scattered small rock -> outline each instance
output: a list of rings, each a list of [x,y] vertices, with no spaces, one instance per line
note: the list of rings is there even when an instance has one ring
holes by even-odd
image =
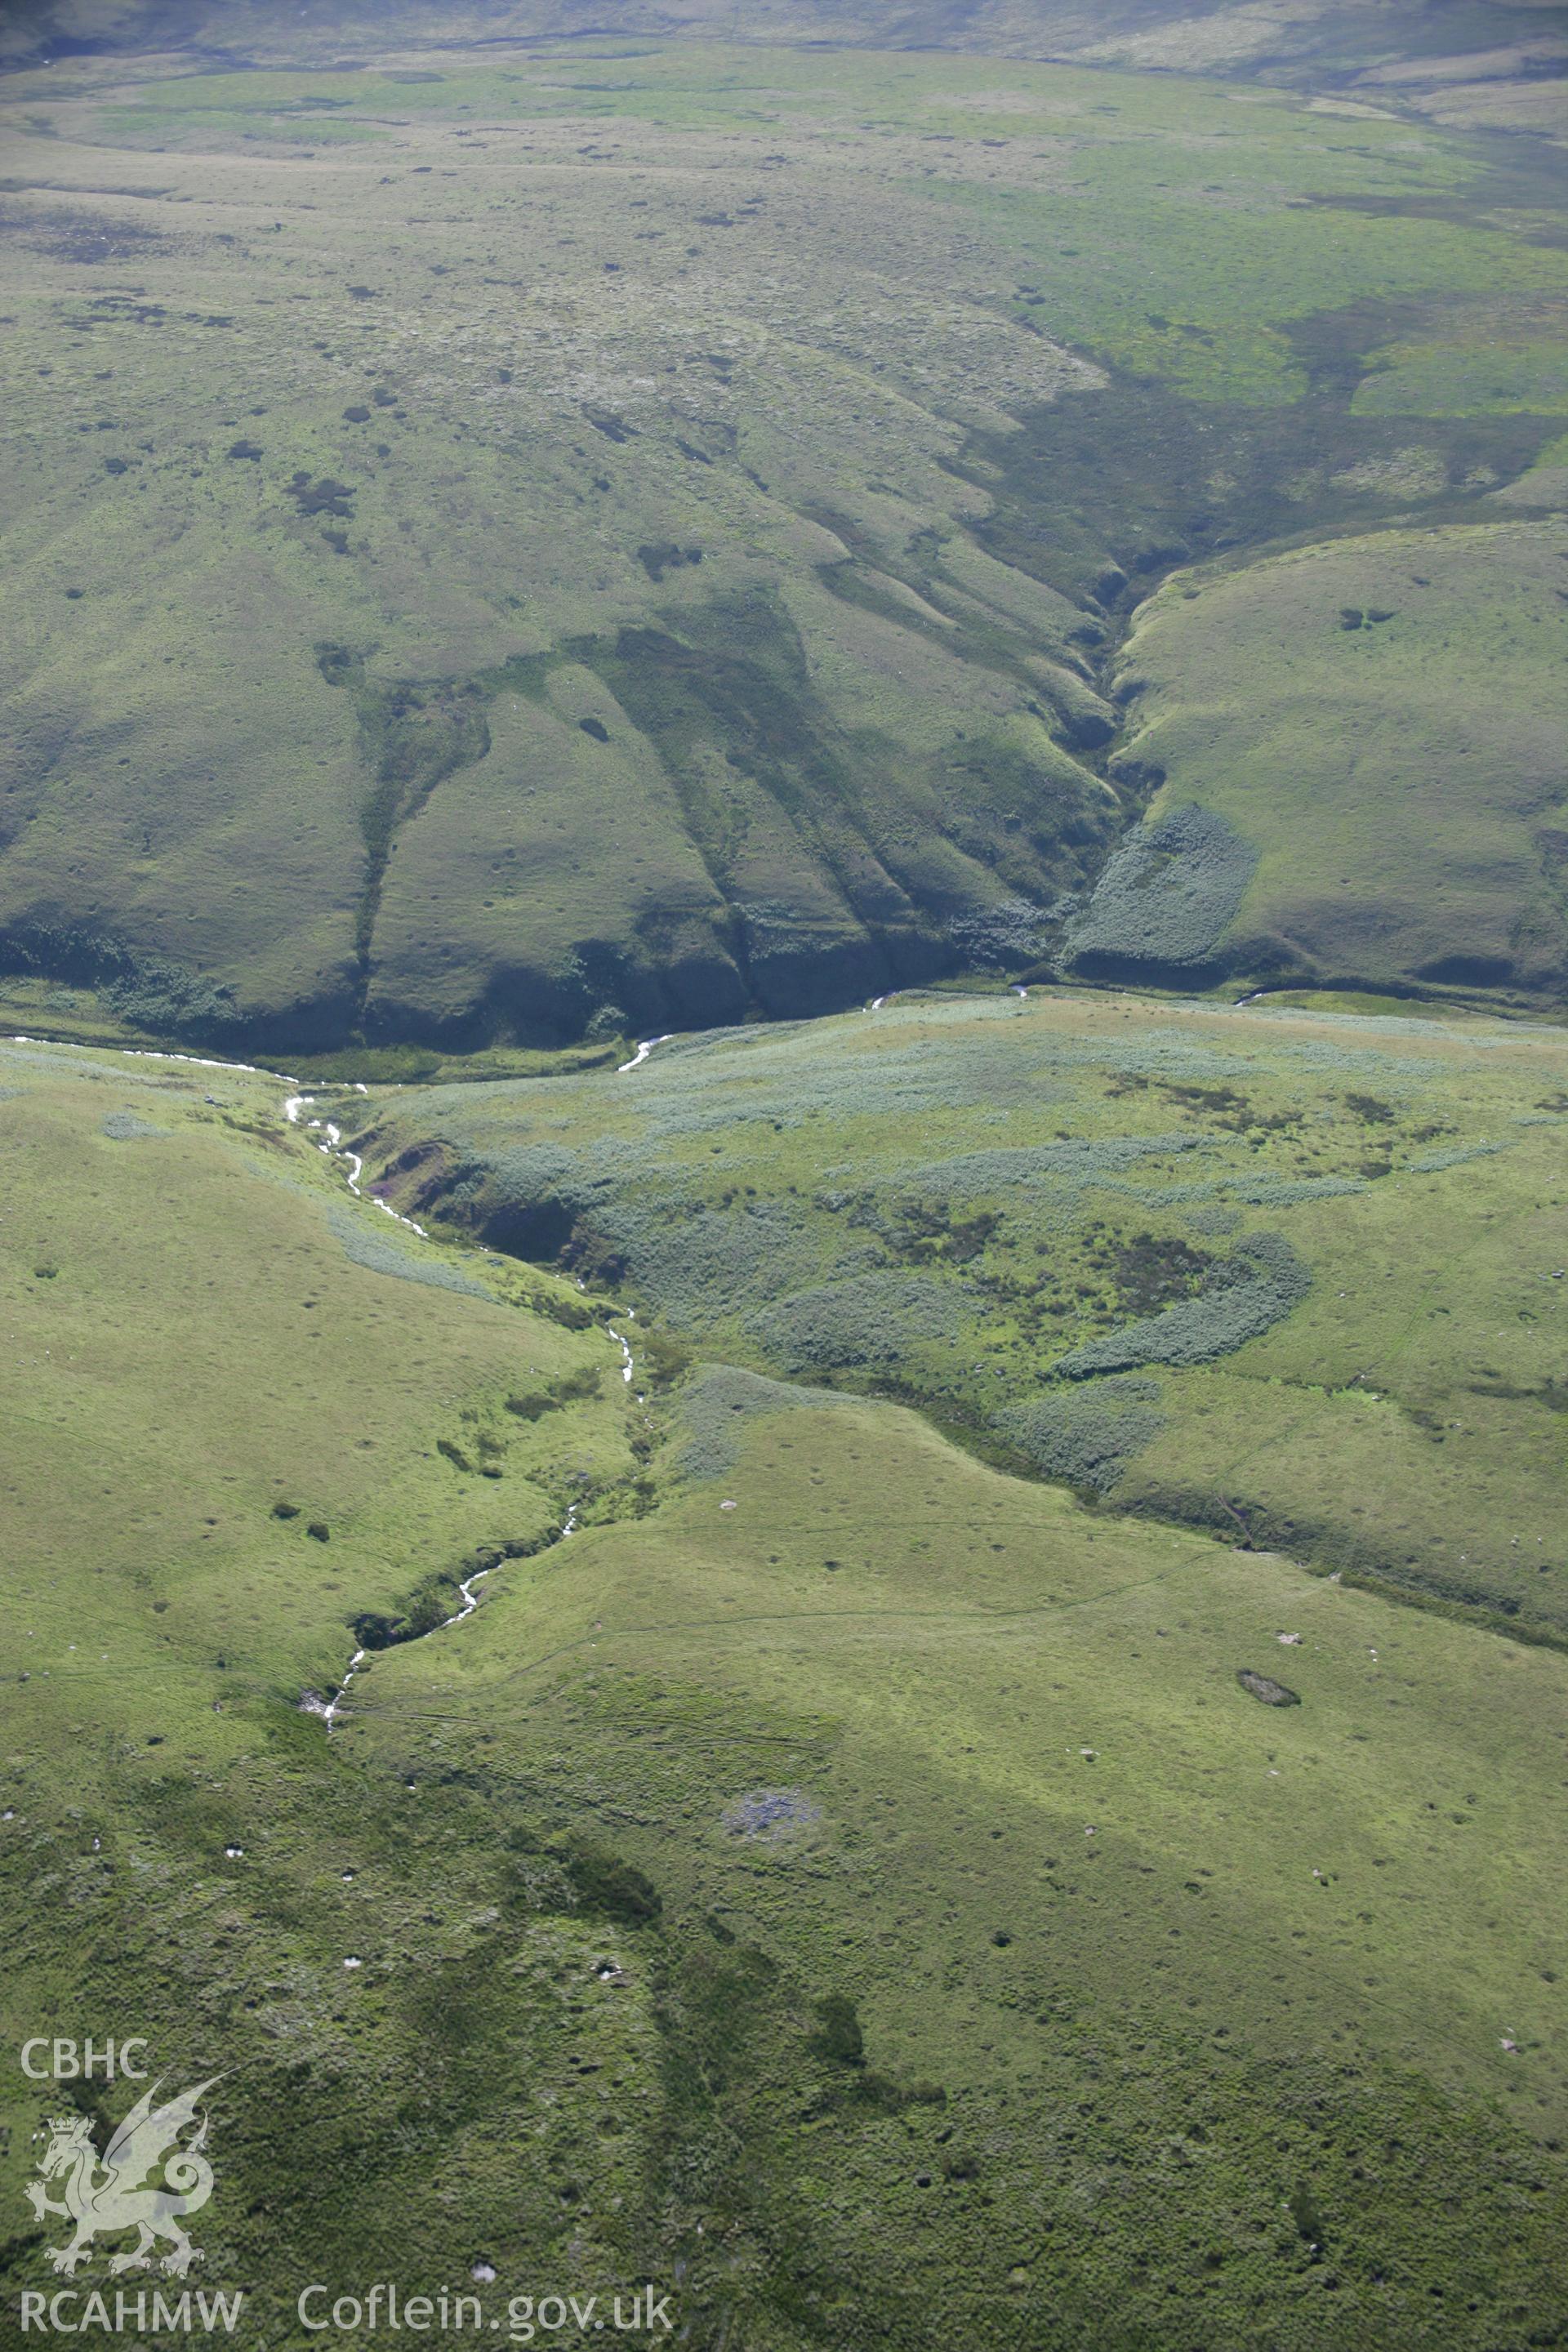
[[[820,1809],[797,1789],[754,1790],[736,1801],[722,1815],[723,1825],[733,1834],[749,1837],[774,1837],[793,1828],[806,1826],[821,1818]]]

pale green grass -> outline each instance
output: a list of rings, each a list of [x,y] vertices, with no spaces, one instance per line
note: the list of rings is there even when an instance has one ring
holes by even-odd
[[[9,1924],[2,2006],[16,2044],[69,2010],[98,2042],[140,2030],[165,2082],[224,2078],[211,2103],[220,2189],[198,2234],[205,2286],[243,2292],[276,2345],[302,2343],[293,2301],[310,2279],[396,2263],[414,2287],[468,2284],[476,2244],[520,2226],[542,2252],[585,2229],[557,2194],[566,2179],[605,2217],[587,2259],[602,2277],[620,2277],[642,2250],[616,2238],[615,2206],[637,2203],[639,2140],[578,2139],[578,2116],[519,2112],[586,2060],[660,2097],[646,1982],[609,1991],[596,1978],[606,1923],[582,1917],[559,1863],[498,1867],[498,1827],[458,1790],[393,1789],[356,1771],[299,1699],[342,1675],[363,1610],[395,1612],[423,1580],[552,1534],[572,1498],[587,1513],[621,1507],[634,1462],[618,1353],[600,1329],[574,1330],[520,1302],[532,1294],[584,1323],[580,1293],[403,1234],[283,1120],[280,1082],[164,1061],[6,1045],[0,1051],[6,1154],[0,1293],[5,1337],[3,1637],[7,1681],[0,1852]],[[40,2125],[71,2093],[13,2074],[4,2092],[4,2189],[18,2211]],[[343,1247],[342,1220],[483,1281],[494,1300],[366,1268]],[[6,2244],[4,2305],[14,2327],[18,2290],[52,2281],[42,2252],[58,2235],[28,2222]],[[509,1394],[577,1376],[582,1393],[530,1422],[504,1410]],[[429,2209],[432,2168],[464,2178],[462,2220]],[[440,1443],[503,1475],[459,1470]]]
[[[156,1657],[179,1679],[208,1673],[215,1652],[245,1655],[244,1685],[289,1692],[335,1682],[353,1644],[348,1622],[360,1609],[394,1610],[431,1570],[461,1568],[476,1549],[546,1536],[572,1497],[576,1469],[597,1484],[625,1471],[615,1351],[598,1332],[581,1337],[509,1301],[519,1277],[469,1254],[450,1269],[469,1289],[449,1291],[355,1262],[339,1226],[390,1267],[422,1246],[372,1205],[350,1203],[341,1172],[282,1126],[280,1085],[172,1063],[0,1045],[1,1117],[8,1140],[4,1291],[13,1450],[5,1503],[9,1611],[26,1611],[26,1641],[39,1673],[66,1678],[103,1728],[141,1729],[153,1700],[120,1645]],[[604,1370],[604,1399],[535,1426],[505,1412],[505,1396],[587,1366]],[[459,1472],[437,1448],[443,1437],[477,1460],[482,1433],[500,1479]],[[65,1655],[86,1598],[106,1639]],[[117,1139],[126,1114],[157,1133]],[[84,1468],[62,1486],[59,1463],[68,1454]]]
[[[796,1741],[820,1746],[816,1791],[858,1788],[861,1825],[878,1751],[909,1750],[951,1792],[941,1810],[995,1807],[1022,1834],[996,1856],[949,1845],[940,1871],[982,1880],[998,1925],[1049,1933],[1051,1969],[1140,1990],[1143,1938],[1180,1922],[1183,1973],[1202,1979],[1211,2001],[1223,1980],[1237,2030],[1308,2041],[1338,2031],[1354,2005],[1363,2049],[1373,2045],[1511,2101],[1568,2102],[1561,1998],[1547,1968],[1562,1832],[1552,1827],[1568,1663],[1314,1579],[1271,1554],[1247,1555],[1079,1506],[959,1455],[914,1416],[859,1404],[749,1417],[722,1485],[699,1486],[653,1521],[616,1527],[552,1554],[499,1592],[474,1638],[450,1650],[412,1648],[380,1662],[359,1703],[353,1741],[384,1742],[401,1727],[412,1754],[426,1738],[520,1737],[528,1710],[564,1686],[584,1706],[596,1690],[607,1714],[620,1675],[670,1676],[672,1709],[690,1702],[716,1728],[748,1699],[800,1715]],[[897,2063],[929,2074],[939,2056],[901,1976],[880,1981],[865,1949],[868,2003],[888,2018]],[[1102,1899],[1120,1925],[1052,1905],[1037,1856],[1067,1850],[1075,1871],[1085,1859],[1089,1826]],[[1489,2027],[1499,2000],[1531,2019],[1540,2060],[1527,2091]],[[1296,1686],[1300,1711],[1261,1707],[1235,1685],[1237,1667],[1252,1667]],[[710,1900],[724,1875],[716,1820],[696,1832]],[[946,1941],[932,1908],[923,1974],[939,1982]],[[843,1860],[848,1820],[824,1832],[827,1855]],[[816,1971],[828,1964],[837,1921],[821,1921]],[[1180,1880],[1203,1867],[1201,1904],[1184,1900]],[[1141,1862],[1155,1881],[1132,1900]],[[1281,1947],[1272,1984],[1262,1948]]]
[[[1514,340],[1504,336],[1484,349],[1428,344],[1390,345],[1372,356],[1377,371],[1358,387],[1352,405],[1356,415],[1479,415],[1530,412],[1558,415],[1568,411],[1568,366],[1560,335],[1537,341]]]

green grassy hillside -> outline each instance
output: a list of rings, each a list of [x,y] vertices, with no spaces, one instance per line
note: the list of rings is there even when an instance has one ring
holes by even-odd
[[[1183,574],[1143,607],[1126,649],[1121,688],[1137,715],[1123,754],[1163,779],[1142,828],[1118,854],[1071,934],[1074,967],[1084,975],[1237,971],[1561,992],[1568,967],[1564,654],[1568,654],[1568,520],[1542,520],[1346,538],[1228,572]]]
[[[629,1385],[592,1293],[501,1259],[423,1239],[351,1195],[324,1129],[285,1121],[282,1080],[16,1045],[3,1048],[9,1394],[5,1654],[14,1663],[0,1846],[13,1928],[3,1998],[16,2040],[57,2016],[79,2032],[148,2032],[157,2068],[180,2083],[217,2072],[201,2286],[248,2294],[247,2328],[300,2352],[300,2286],[511,2294],[667,2289],[689,2342],[711,2347],[1058,2343],[1524,2347],[1562,2320],[1563,2046],[1553,1960],[1563,1658],[1002,1473],[895,1407],[680,1360],[676,1338],[637,1330]],[[301,1699],[336,1688],[354,1643],[414,1633],[432,1580],[501,1557],[467,1622],[373,1649],[330,1730]],[[119,2115],[120,2090],[35,2086],[11,2076],[3,2166],[16,2209],[44,2101]],[[4,2249],[5,2295],[47,2280],[46,2231],[29,2223]],[[1478,1087],[1509,1087],[1538,1045],[1486,1033]],[[858,1047],[906,1064],[942,1032],[940,1008]],[[1237,1023],[1281,1054],[1325,1025]],[[1026,1014],[1002,1032],[1033,1094]],[[1001,1008],[966,1007],[971,1055]],[[1455,1042],[1401,1037],[1406,1065]]]
[[[0,1878],[5,2037],[141,2038],[168,2087],[204,2084],[216,2179],[191,2288],[242,2295],[254,2352],[308,2352],[300,2290],[472,2299],[445,2337],[773,2352],[1530,2352],[1568,2344],[1568,2046],[1559,1958],[1568,1621],[1563,1442],[1568,1402],[1568,821],[1562,652],[1568,583],[1568,260],[1561,11],[1507,0],[671,0],[657,11],[557,0],[26,0],[0,12]],[[105,2155],[130,2087],[0,2069],[0,2337],[30,2341],[62,2231],[23,2200],[62,2113]],[[68,2292],[120,2281],[106,2242]]]
[[[167,1652],[171,1669],[242,1643],[262,1688],[330,1687],[342,1664],[343,1630],[359,1608],[393,1612],[421,1577],[465,1572],[473,1554],[549,1538],[580,1484],[610,1488],[632,1472],[613,1373],[619,1360],[571,1286],[470,1255],[457,1264],[346,1190],[342,1166],[283,1128],[279,1087],[160,1060],[95,1061],[55,1048],[6,1045],[4,1051],[9,1421],[16,1433],[5,1492],[12,1599],[50,1617],[36,1638],[50,1642],[90,1597],[95,1622]],[[148,1705],[133,1676],[92,1674],[90,1703],[107,1735],[139,1725]],[[507,1397],[566,1385],[560,1413],[531,1421],[506,1411]],[[59,1465],[71,1454],[89,1471],[62,1491]],[[61,1581],[61,1546],[91,1585]]]
[[[401,1205],[462,1223],[503,1248],[615,1284],[688,1343],[778,1374],[909,1396],[991,1458],[1181,1524],[1195,1524],[1441,1607],[1568,1641],[1568,1574],[1560,1529],[1567,1217],[1561,1168],[1565,1045],[1560,1030],[1183,1005],[1160,1017],[1140,1000],[1034,992],[1027,999],[911,997],[843,1020],[661,1045],[637,1071],[384,1097],[358,1143]]]
[[[267,60],[381,56],[390,41],[420,41],[437,29],[455,47],[596,33],[689,35],[886,47],[945,48],[1038,58],[1076,58],[1180,71],[1256,73],[1268,80],[1326,75],[1373,85],[1387,81],[1463,119],[1470,108],[1486,119],[1528,124],[1562,120],[1545,113],[1542,83],[1560,44],[1551,0],[1275,0],[1266,11],[1245,0],[932,0],[911,9],[904,0],[762,0],[741,18],[723,0],[667,0],[656,21],[623,0],[448,0],[436,12],[428,0],[315,0],[305,9],[254,0],[16,0],[0,30],[0,64],[190,46],[202,56]]]
[[[1555,2252],[1528,2267],[1556,2167],[1539,2158],[1540,2205],[1505,2255],[1490,2216],[1508,2132],[1548,2090],[1557,2007],[1549,1970],[1562,1664],[1205,1542],[1097,1517],[963,1459],[908,1417],[710,1374],[687,1394],[689,1491],[654,1517],[552,1556],[541,1586],[510,1589],[461,1653],[402,1652],[377,1682],[347,1744],[389,1775],[458,1765],[510,1801],[598,1811],[681,1916],[705,1920],[732,2003],[704,2119],[711,2135],[701,2240],[684,2232],[700,2326],[752,2343],[1169,2343],[1508,2342],[1510,2328],[1556,2324]],[[856,2003],[863,2059],[815,2078],[758,2063],[781,1978]],[[1445,2172],[1466,2182],[1459,2214],[1438,2224],[1426,2196]],[[1237,1680],[1258,1673],[1297,1692],[1300,1707],[1261,1706]],[[1528,2084],[1502,2042],[1535,2039]],[[1503,1993],[1531,2022],[1491,2022]],[[713,2238],[731,2285],[701,2262]]]
[[[1558,171],[1534,146],[1468,142],[1389,107],[1345,122],[1307,95],[1127,71],[927,55],[606,42],[382,58],[374,68],[218,71],[85,57],[8,77],[1,90],[7,425],[0,951],[16,979],[82,991],[79,1018],[276,1053],[417,1041],[466,1050],[811,1012],[959,969],[1022,969],[1048,952],[1149,793],[1146,762],[1120,756],[1113,656],[1137,601],[1175,567],[1400,516],[1449,530],[1561,439],[1568,394],[1548,357],[1568,299]],[[1490,922],[1536,924],[1531,878],[1501,861]],[[1450,903],[1418,877],[1411,925],[1444,933]],[[1494,795],[1502,747],[1478,746],[1475,794]],[[1521,963],[1530,986],[1557,987],[1550,946]],[[1376,724],[1400,736],[1406,706],[1392,685]]]

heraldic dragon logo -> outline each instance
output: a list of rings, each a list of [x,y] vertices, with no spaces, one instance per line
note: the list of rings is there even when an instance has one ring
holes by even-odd
[[[101,2158],[91,2143],[89,2118],[80,2115],[50,2118],[48,2142],[37,2167],[43,2180],[27,2183],[25,2191],[38,2220],[58,2214],[75,2225],[69,2242],[48,2252],[54,2271],[68,2275],[90,2260],[95,2238],[137,2231],[135,2246],[110,2256],[110,2275],[150,2267],[152,2250],[159,2240],[170,2243],[159,2267],[181,2277],[204,2256],[182,2227],[182,2219],[205,2205],[215,2185],[212,2167],[202,2153],[209,2126],[205,2115],[190,2140],[182,2146],[179,2136],[196,2119],[198,2102],[218,2078],[214,2077],[154,2109],[155,2082],[116,2128]],[[61,2198],[50,2198],[43,2183],[61,2182]]]

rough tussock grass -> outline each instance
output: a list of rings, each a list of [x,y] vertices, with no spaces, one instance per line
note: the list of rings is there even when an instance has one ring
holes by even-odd
[[[1148,1003],[1035,990],[1028,998],[905,999],[843,1021],[661,1045],[634,1074],[437,1090],[375,1104],[368,1148],[374,1167],[436,1136],[482,1175],[449,1192],[439,1174],[407,1198],[550,1260],[559,1253],[678,1322],[699,1345],[770,1371],[895,1388],[984,1447],[1016,1446],[1018,1466],[1040,1465],[1013,1419],[1081,1381],[1088,1412],[1103,1377],[1160,1366],[1163,1425],[1105,1454],[1117,1501],[1279,1545],[1323,1566],[1556,1638],[1568,1634],[1568,1568],[1556,1540],[1558,1434],[1552,1400],[1558,1295],[1560,1034],[1544,1028]],[[560,1177],[564,1136],[585,1186],[549,1225],[537,1221]],[[921,1303],[907,1327],[880,1310],[913,1286]],[[1325,1494],[1322,1460],[1347,1465]]]

